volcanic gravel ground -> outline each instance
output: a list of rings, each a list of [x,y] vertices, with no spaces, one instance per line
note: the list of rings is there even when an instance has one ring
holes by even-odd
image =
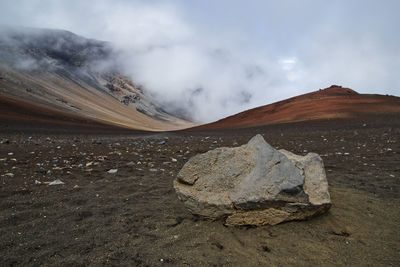
[[[145,135],[133,134],[84,135],[79,133],[65,135],[55,134],[54,129],[39,135],[25,133],[5,133],[0,136],[0,260],[0,266],[107,266],[208,265],[212,266],[307,265],[400,266],[400,118],[382,118],[365,121],[339,121],[292,124],[232,131],[184,132]],[[283,148],[302,155],[311,152],[319,153],[324,160],[333,206],[327,214],[307,221],[289,222],[275,226],[253,227],[226,227],[219,221],[206,221],[191,215],[177,198],[172,183],[178,172],[190,157],[217,147],[242,145],[257,133],[263,134],[266,141],[276,148]],[[57,179],[65,183],[61,185],[47,185]],[[117,169],[116,174],[107,173],[111,169]]]

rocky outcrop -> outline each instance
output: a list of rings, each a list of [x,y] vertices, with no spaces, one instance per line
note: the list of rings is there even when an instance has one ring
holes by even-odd
[[[327,182],[322,160],[316,153],[310,153],[303,157],[284,150],[279,151],[268,145],[260,134],[250,140],[248,144],[234,148],[219,148],[191,158],[182,168],[174,182],[174,187],[179,197],[192,213],[211,219],[223,219],[226,225],[272,225],[291,220],[302,220],[327,211],[330,206],[330,199]]]

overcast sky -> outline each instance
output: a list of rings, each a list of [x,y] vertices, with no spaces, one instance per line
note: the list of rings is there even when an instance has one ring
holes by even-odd
[[[267,104],[293,96],[337,84],[349,87],[361,93],[374,93],[400,95],[400,0],[332,0],[328,1],[314,0],[282,0],[278,1],[258,0],[237,1],[233,0],[178,0],[174,1],[88,0],[1,0],[0,24],[65,29],[83,36],[112,42],[126,53],[123,64],[131,77],[157,96],[158,100],[169,107],[179,106],[197,121],[208,122],[254,107]]]

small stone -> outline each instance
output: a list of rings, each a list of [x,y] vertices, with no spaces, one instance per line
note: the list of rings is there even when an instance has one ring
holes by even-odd
[[[57,179],[49,183],[49,185],[59,185],[66,184],[59,179]]]
[[[117,173],[118,169],[111,169],[107,171],[107,173],[112,174],[113,174]]]

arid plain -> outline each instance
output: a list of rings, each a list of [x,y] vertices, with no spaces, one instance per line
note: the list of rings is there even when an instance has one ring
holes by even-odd
[[[317,265],[399,266],[400,220],[400,180],[399,157],[400,117],[395,115],[378,115],[356,120],[329,120],[272,125],[245,129],[189,131],[162,133],[148,133],[119,130],[106,131],[97,128],[37,126],[34,131],[17,125],[2,128],[0,149],[1,197],[0,234],[0,261],[3,266],[72,266],[103,265],[110,266],[205,265],[267,265],[284,266],[289,264],[302,266]],[[299,154],[318,152],[324,160],[333,206],[327,214],[307,221],[289,222],[274,226],[252,227],[226,227],[219,221],[208,221],[191,215],[177,198],[171,183],[183,165],[191,156],[222,146],[239,146],[259,132],[272,146],[289,150]],[[59,178],[65,184],[55,185],[46,184]],[[111,169],[118,169],[114,174],[107,173]]]

